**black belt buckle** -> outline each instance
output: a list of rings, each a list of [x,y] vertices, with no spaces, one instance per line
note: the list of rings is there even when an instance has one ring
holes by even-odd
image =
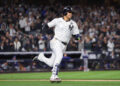
[[[63,42],[61,42],[65,45],[67,45],[67,43]]]
[[[59,40],[60,39],[54,38],[57,40],[58,40],[65,45],[67,45],[67,43]]]

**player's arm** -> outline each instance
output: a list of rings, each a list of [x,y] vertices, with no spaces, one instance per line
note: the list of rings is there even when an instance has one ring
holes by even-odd
[[[43,35],[46,33],[49,28],[48,24],[46,22],[44,25],[43,23],[42,30],[43,31],[41,31]]]
[[[53,20],[47,23],[44,23],[42,29],[42,33],[44,34],[50,29],[48,28],[55,27],[57,19],[53,19]]]
[[[73,38],[74,36],[75,40],[80,40],[82,38],[80,36],[78,27],[76,23],[74,23],[73,34]]]

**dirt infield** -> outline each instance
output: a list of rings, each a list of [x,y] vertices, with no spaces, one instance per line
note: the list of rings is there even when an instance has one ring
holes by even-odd
[[[61,80],[64,81],[73,81],[77,82],[75,81],[80,82],[85,81],[92,82],[96,82],[94,81],[98,82],[102,82],[100,81],[105,82],[112,82],[110,81],[115,82],[117,82],[115,81],[120,82],[120,80]],[[40,80],[0,80],[1,81],[48,81],[50,80],[42,79]]]

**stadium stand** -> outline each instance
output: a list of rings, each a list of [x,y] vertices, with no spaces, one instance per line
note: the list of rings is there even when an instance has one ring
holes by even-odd
[[[34,5],[26,4],[24,0],[19,0],[22,1],[16,4],[10,5],[5,1],[3,1],[4,3],[5,4],[0,7],[0,50],[1,54],[7,52],[42,52],[51,51],[50,48],[49,42],[53,35],[54,34],[52,29],[47,30],[49,29],[46,28],[47,31],[44,31],[47,33],[42,33],[42,28],[44,27],[44,23],[48,22],[54,18],[60,16],[62,12],[64,5],[58,3],[53,6],[54,5]],[[110,59],[119,58],[120,54],[120,9],[113,6],[108,7],[102,6],[95,6],[97,5],[92,6],[72,5],[73,9],[74,9],[75,13],[73,18],[77,23],[78,24],[81,37],[82,37],[80,41],[78,42],[73,38],[71,39],[69,44],[68,45],[67,51],[80,51],[82,47],[83,48],[87,48],[90,52],[94,52],[96,54],[97,58],[108,58]],[[8,64],[6,61],[3,65],[4,66]],[[35,63],[32,64],[35,65]]]

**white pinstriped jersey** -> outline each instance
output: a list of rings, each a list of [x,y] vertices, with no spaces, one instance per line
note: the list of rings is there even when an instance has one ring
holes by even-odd
[[[60,18],[56,18],[54,19],[50,22],[48,24],[49,27],[54,27],[54,35],[55,33],[54,37],[64,42],[67,42],[68,43],[72,35],[80,34],[79,33],[78,27],[76,23],[76,22],[72,20],[68,21],[65,21],[62,17]]]

